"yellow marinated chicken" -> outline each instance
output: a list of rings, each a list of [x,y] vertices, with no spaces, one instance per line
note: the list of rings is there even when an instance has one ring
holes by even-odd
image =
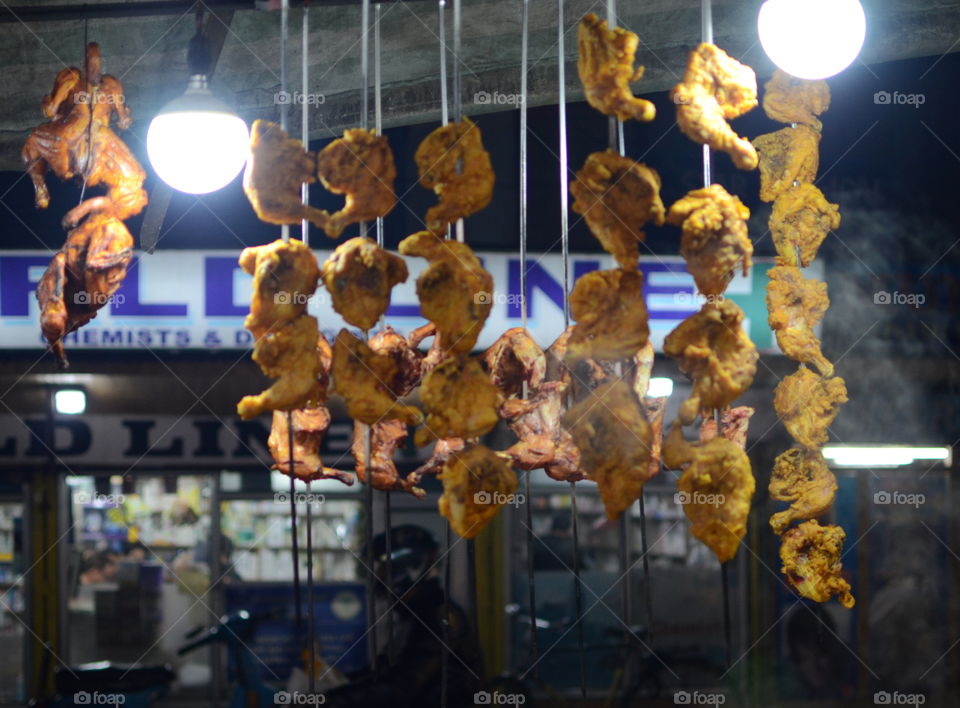
[[[646,238],[641,229],[648,221],[660,226],[664,223],[665,209],[660,197],[661,180],[657,172],[642,164],[611,150],[590,154],[569,187],[574,200],[572,207],[575,212],[583,215],[591,231],[622,268],[636,269],[639,257],[638,243]]]
[[[423,446],[438,438],[460,437],[469,439],[478,437],[492,430],[499,420],[497,413],[499,394],[477,359],[461,355],[447,358],[425,375],[420,391],[420,397],[427,413],[424,427],[418,430],[414,439],[417,446]]]
[[[417,291],[422,315],[436,325],[439,339],[438,346],[447,352],[456,353],[470,352],[474,347],[492,307],[493,293],[493,279],[467,244],[439,238],[425,230],[409,236],[398,245],[401,255],[423,257],[431,263],[417,279]]]
[[[750,215],[749,209],[735,196],[729,194],[722,186],[715,184],[710,187],[692,191],[672,205],[667,216],[667,221],[673,225],[682,227],[680,252],[686,261],[688,269],[701,293],[709,297],[723,294],[737,269],[747,276],[752,265],[753,246],[748,235],[747,220]]]
[[[507,461],[486,447],[477,444],[467,446],[463,451],[448,457],[438,478],[443,484],[443,492],[439,500],[439,511],[449,522],[452,529],[461,537],[467,539],[474,538],[492,519],[503,505],[512,501],[517,487],[517,476]]]
[[[734,132],[727,121],[747,113],[758,105],[756,76],[754,70],[738,62],[714,45],[703,43],[691,54],[683,80],[671,91],[671,98],[677,106],[677,121],[682,132],[697,143],[709,145],[712,149],[728,153],[737,167],[746,170],[755,170],[759,161],[752,143]]]
[[[408,275],[407,267],[403,259],[378,246],[374,241],[365,237],[357,237],[340,244],[322,266],[321,275],[324,284],[331,295],[333,308],[350,324],[365,330],[372,328],[389,307],[392,288],[399,283],[406,282]]]
[[[603,114],[616,117],[620,120],[635,119],[642,122],[652,121],[656,114],[655,105],[649,101],[634,96],[629,85],[642,79],[645,67],[634,68],[635,55],[639,39],[636,34],[620,28],[609,29],[606,21],[598,18],[596,14],[590,13],[583,17],[578,28],[578,71],[587,102]]]
[[[254,276],[251,309],[243,324],[257,338],[277,324],[295,320],[306,312],[308,302],[316,289],[319,276],[319,270],[315,256],[304,243],[294,238],[286,242],[280,239],[263,246],[244,248],[238,263],[244,271]]]
[[[580,465],[597,484],[608,519],[615,520],[639,498],[644,484],[652,475],[651,466],[652,431],[640,403],[626,382],[619,380],[599,386],[564,413],[561,420],[564,428],[569,431],[580,454]]]
[[[785,191],[774,203],[769,225],[780,264],[797,266],[799,250],[799,265],[806,267],[815,259],[818,249],[830,231],[838,229],[842,223],[838,205],[829,203],[819,189],[811,184],[800,184]]]
[[[750,387],[755,375],[759,356],[756,348],[743,328],[744,313],[734,302],[726,300],[718,303],[706,303],[699,312],[686,319],[665,338],[663,352],[679,361],[680,370],[692,377],[693,385],[690,397],[680,406],[679,419],[685,425],[692,424],[700,410],[723,409]]]
[[[781,535],[795,521],[816,518],[826,513],[832,506],[838,487],[836,478],[827,465],[820,451],[810,452],[797,448],[793,448],[781,454],[776,458],[769,485],[770,497],[778,501],[793,502],[788,509],[775,513],[770,520],[770,524],[776,534]]]
[[[820,377],[802,364],[797,372],[783,379],[775,389],[774,408],[789,433],[801,445],[809,451],[819,450],[828,438],[828,429],[835,419],[839,411],[839,406],[848,401],[847,390],[843,379],[839,377]]]
[[[801,269],[791,266],[776,266],[768,271],[768,281],[766,299],[768,313],[768,324],[775,334],[778,344],[785,355],[796,361],[816,366],[822,375],[832,377],[834,370],[833,364],[823,356],[820,343],[812,329],[823,319],[830,303],[827,292],[827,283],[804,278]]]
[[[822,526],[815,520],[809,520],[785,532],[781,538],[780,557],[783,564],[782,571],[791,585],[803,597],[822,603],[836,596],[843,607],[852,608],[855,603],[850,584],[842,577],[842,550],[845,533],[842,528],[834,525]]]
[[[811,184],[815,182],[819,167],[820,153],[820,133],[806,126],[798,126],[794,128],[789,127],[757,137],[753,143],[759,155],[760,179],[760,199],[765,202],[773,202],[785,192],[798,184]]]
[[[482,356],[483,362],[493,384],[505,399],[522,394],[524,381],[530,390],[536,390],[543,382],[546,371],[546,356],[524,327],[510,328],[493,343]]]
[[[763,108],[769,118],[784,123],[792,123],[805,125],[820,131],[823,127],[817,117],[829,109],[831,99],[830,88],[825,80],[812,81],[797,78],[777,68],[772,78],[765,85]]]
[[[577,281],[569,297],[570,311],[577,323],[567,343],[565,358],[569,362],[585,359],[610,360],[621,360],[632,356],[647,343],[649,336],[648,316],[643,291],[643,276],[638,270],[613,269],[604,271],[595,271],[582,275]]]
[[[716,437],[704,443],[688,443],[684,438],[681,425],[675,423],[663,445],[663,462],[668,468],[684,470],[678,482],[678,487],[685,514],[691,522],[691,533],[713,551],[721,564],[731,560],[736,554],[741,540],[745,535],[752,497],[755,491],[755,483],[748,456],[737,444],[722,437]]]

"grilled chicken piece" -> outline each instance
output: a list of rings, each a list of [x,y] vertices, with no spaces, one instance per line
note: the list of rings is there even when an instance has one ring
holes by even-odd
[[[844,380],[839,377],[820,377],[802,364],[797,372],[784,378],[775,389],[774,408],[790,435],[807,450],[814,451],[819,450],[828,438],[828,430],[838,414],[840,405],[848,401],[847,391]]]
[[[820,132],[806,126],[798,126],[794,128],[790,127],[757,137],[753,143],[759,155],[760,179],[760,199],[765,202],[773,202],[785,192],[798,184],[812,184],[816,179],[819,167]]]
[[[769,493],[772,499],[793,503],[788,509],[774,514],[769,521],[776,535],[782,535],[789,525],[795,521],[818,517],[826,513],[833,504],[838,487],[836,477],[829,469],[820,451],[810,452],[797,448],[793,448],[776,457],[769,487]]]
[[[801,184],[785,191],[774,203],[769,225],[778,256],[778,262],[784,265],[797,266],[799,257],[799,265],[806,267],[814,260],[820,246],[830,231],[838,229],[842,223],[838,205],[829,203],[821,191],[813,184]]]
[[[769,280],[766,297],[769,327],[775,332],[778,344],[785,355],[797,361],[816,366],[823,376],[832,376],[834,372],[833,364],[822,355],[821,345],[812,329],[823,319],[830,303],[827,292],[827,283],[804,278],[801,269],[790,266],[777,266],[768,271]]]
[[[801,596],[821,603],[829,601],[833,596],[837,596],[842,606],[849,609],[854,606],[855,600],[851,593],[851,586],[842,576],[841,556],[845,533],[842,528],[832,525],[822,526],[815,520],[809,520],[784,533],[781,540],[780,557],[783,564],[782,571],[791,585]]]
[[[577,280],[569,299],[571,313],[577,324],[569,338],[565,355],[569,362],[585,359],[608,360],[621,360],[631,357],[647,343],[649,335],[648,318],[643,291],[643,275],[636,270],[615,269],[587,273]]]
[[[460,536],[467,539],[474,538],[492,519],[503,505],[512,501],[517,485],[516,473],[503,458],[484,446],[475,444],[468,446],[459,453],[448,457],[438,478],[442,481],[444,490],[439,500],[439,511],[450,523],[451,528]]]
[[[324,284],[331,295],[333,308],[350,324],[365,330],[370,330],[389,307],[392,287],[407,280],[408,270],[404,260],[380,247],[370,238],[357,237],[340,244],[322,266],[321,275]]]
[[[823,128],[817,117],[829,109],[831,98],[829,85],[823,80],[813,81],[796,78],[778,68],[772,77],[765,85],[763,108],[769,118],[784,123],[792,123],[805,125],[819,131]]]
[[[721,437],[738,445],[741,449],[745,449],[750,420],[755,412],[754,408],[746,406],[727,408],[721,412],[720,419]],[[700,431],[700,442],[707,442],[715,438],[717,434],[717,426],[716,417],[709,411],[704,411]]]
[[[570,339],[577,325],[571,325],[549,346],[546,352],[547,371],[545,380],[552,381],[561,381],[567,384],[572,389],[577,386],[584,386],[589,389],[593,389],[615,376],[615,370],[616,362],[607,360],[597,361],[590,359],[586,359],[575,361],[568,361],[567,356]]]
[[[536,390],[543,382],[546,371],[546,356],[525,328],[519,327],[505,331],[483,355],[482,360],[493,384],[504,398],[520,395],[525,381],[529,390]]]
[[[427,413],[424,427],[418,430],[415,436],[416,446],[423,446],[438,438],[462,437],[467,439],[479,437],[493,429],[499,419],[497,413],[499,394],[480,364],[479,360],[465,355],[448,357],[425,375],[419,394]]]

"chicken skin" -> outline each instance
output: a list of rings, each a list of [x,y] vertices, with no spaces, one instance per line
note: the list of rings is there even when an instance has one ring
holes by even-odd
[[[608,520],[615,520],[639,498],[644,484],[652,475],[651,466],[652,431],[640,403],[626,382],[619,380],[599,386],[562,415],[562,425],[572,436],[575,446],[580,452],[580,465],[597,484]]]
[[[828,429],[835,419],[839,411],[839,406],[848,401],[847,390],[843,379],[839,377],[821,377],[802,365],[797,372],[783,379],[775,389],[774,408],[789,433],[801,446],[810,451],[819,450],[828,438]]]
[[[423,446],[435,439],[453,437],[476,438],[492,430],[499,420],[497,413],[499,394],[477,359],[461,355],[448,357],[425,376],[420,391],[420,396],[427,413],[424,427],[418,430],[414,439],[417,446]]]
[[[438,478],[443,484],[443,492],[439,500],[439,511],[449,522],[452,529],[461,537],[467,539],[476,537],[498,512],[501,506],[512,501],[517,485],[517,476],[507,461],[486,447],[476,444],[467,447],[459,453],[447,459]]]
[[[769,118],[780,122],[806,125],[819,132],[823,127],[817,117],[828,110],[831,102],[831,94],[827,82],[822,80],[814,81],[796,78],[777,68],[772,78],[765,85],[763,108]]]
[[[753,143],[759,155],[760,179],[760,199],[765,202],[772,202],[794,186],[814,182],[818,173],[820,156],[820,133],[806,126],[801,125],[794,128],[790,127],[757,137]]]
[[[842,223],[838,205],[829,203],[819,189],[811,184],[801,184],[785,191],[774,203],[769,226],[778,255],[778,260],[781,264],[794,266],[801,265],[805,268],[814,260],[820,246],[830,231],[838,229]]]
[[[575,212],[583,215],[591,231],[622,268],[636,269],[639,257],[638,242],[643,241],[646,235],[640,229],[649,221],[659,226],[664,223],[665,210],[659,194],[661,185],[660,177],[655,171],[643,164],[622,156],[611,150],[590,154],[569,187],[574,200],[572,207]]]
[[[546,356],[525,328],[519,327],[507,330],[483,355],[483,362],[493,384],[504,398],[520,395],[523,390],[523,383],[527,384],[530,390],[537,389],[543,382],[546,371]]]
[[[485,208],[492,200],[495,177],[489,155],[482,145],[480,129],[468,118],[464,117],[462,121],[439,127],[429,134],[418,147],[414,156],[422,186],[435,192],[440,199],[439,203],[428,210],[426,216],[426,228],[437,236],[447,233],[448,225]]]
[[[842,528],[834,525],[822,526],[815,520],[809,520],[784,533],[781,540],[780,557],[783,564],[782,571],[791,585],[801,596],[821,603],[829,601],[833,596],[837,596],[841,605],[848,609],[854,606],[855,600],[851,593],[851,586],[842,576],[841,556],[845,533]]]
[[[758,105],[756,76],[754,70],[738,62],[714,45],[703,43],[692,53],[683,80],[671,91],[671,98],[677,106],[677,121],[683,133],[695,142],[708,145],[714,150],[728,153],[737,167],[744,170],[754,170],[758,163],[757,153],[750,141],[740,137],[732,130],[727,121],[747,113]]]
[[[492,307],[493,279],[467,244],[439,238],[429,232],[423,231],[408,237],[399,244],[399,251],[402,255],[423,257],[431,263],[417,279],[417,291],[422,315],[436,325],[439,338],[438,346],[450,353],[470,352],[474,347]]]
[[[577,323],[568,340],[565,358],[569,363],[585,359],[610,360],[622,360],[632,356],[647,343],[649,336],[648,318],[643,291],[643,275],[637,270],[613,269],[587,273],[578,279],[569,297],[570,311]]]
[[[606,21],[598,18],[596,14],[590,13],[583,17],[578,28],[578,71],[586,99],[591,106],[605,115],[614,116],[622,121],[633,119],[643,122],[651,122],[656,116],[655,104],[634,96],[629,85],[642,79],[644,67],[634,68],[636,51],[639,40],[637,35],[621,28],[609,29]]]
[[[682,228],[680,252],[686,261],[688,269],[701,293],[708,296],[722,295],[738,268],[746,276],[752,264],[753,246],[748,236],[747,221],[751,213],[737,197],[729,194],[722,186],[715,184],[707,188],[692,191],[672,205],[667,216],[667,221],[671,224]]]
[[[339,245],[323,265],[321,269],[321,278],[331,296],[333,308],[350,324],[364,330],[370,330],[386,311],[390,303],[391,291],[394,286],[407,280],[408,270],[404,260],[380,247],[371,239],[364,237],[356,237]]]
[[[725,300],[719,303],[706,303],[698,313],[686,319],[664,339],[664,353],[678,360],[680,369],[694,380],[691,395],[680,407],[679,418],[683,425],[692,424],[700,410],[723,409],[750,387],[755,375],[759,356],[756,347],[743,329],[744,313],[734,302]]]
[[[818,517],[826,513],[832,506],[838,487],[836,478],[829,468],[820,452],[808,452],[798,448],[793,448],[776,457],[769,485],[769,496],[778,501],[793,502],[788,509],[775,513],[770,520],[770,524],[776,534],[781,535],[795,521]]]
[[[834,366],[822,355],[820,343],[812,329],[823,319],[830,303],[827,292],[827,283],[804,278],[801,269],[791,266],[776,266],[768,271],[769,280],[766,297],[769,326],[775,333],[778,344],[785,355],[796,361],[816,366],[822,376],[833,376]]]

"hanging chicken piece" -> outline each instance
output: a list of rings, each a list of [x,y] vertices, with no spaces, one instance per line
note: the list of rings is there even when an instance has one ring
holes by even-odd
[[[741,540],[744,536],[752,498],[755,490],[755,483],[748,456],[737,444],[722,437],[715,437],[707,442],[690,444],[684,439],[682,427],[675,422],[663,446],[663,461],[668,468],[684,470],[678,482],[679,495],[686,515],[691,522],[691,533],[713,551],[721,564],[731,560],[736,554]]]
[[[760,179],[760,199],[765,202],[772,202],[795,185],[815,182],[819,167],[820,153],[820,133],[806,126],[801,125],[794,128],[790,127],[757,137],[753,143],[759,155]]]
[[[639,498],[644,484],[651,476],[650,462],[651,458],[652,431],[639,402],[628,384],[620,379],[600,386],[565,412],[561,420],[564,428],[569,431],[580,454],[580,465],[598,485],[608,519],[615,520]]]
[[[569,338],[565,355],[567,361],[573,362],[585,359],[610,360],[621,360],[631,357],[648,342],[649,334],[648,318],[643,289],[643,276],[639,271],[624,269],[589,272],[578,279],[569,297],[570,311],[577,324]]]
[[[647,396],[643,401],[644,412],[651,428],[651,448],[649,477],[651,478],[660,472],[662,461],[663,427],[665,419],[665,411],[669,398],[665,397],[652,398]]]
[[[437,345],[449,353],[469,353],[474,347],[492,307],[493,279],[467,244],[439,238],[425,230],[408,237],[399,244],[399,251],[402,255],[423,257],[431,263],[417,279],[417,291],[422,315],[436,325],[440,341]]]
[[[364,221],[371,221],[385,216],[395,207],[397,199],[394,190],[396,171],[394,157],[387,138],[377,135],[373,130],[349,129],[344,131],[343,137],[333,141],[316,155],[316,171],[323,185],[331,193],[347,195],[344,207],[333,214],[323,213],[322,223],[318,224],[330,238],[338,238],[347,225]]]
[[[485,208],[492,200],[495,177],[489,155],[482,145],[480,130],[469,118],[465,117],[459,122],[450,123],[434,130],[419,145],[414,156],[422,186],[435,192],[440,199],[439,203],[428,210],[426,216],[426,228],[437,236],[447,233],[448,225]]]
[[[807,267],[815,258],[820,246],[830,231],[838,229],[842,223],[838,205],[829,203],[819,189],[811,184],[801,184],[789,189],[779,196],[774,203],[769,226],[778,255],[778,262],[784,265]]]
[[[831,98],[829,85],[823,80],[813,81],[796,78],[778,68],[766,84],[763,102],[763,108],[769,118],[780,122],[806,125],[819,132],[823,126],[817,117],[829,109]]]
[[[536,389],[542,384],[546,371],[546,356],[524,327],[508,329],[483,355],[482,359],[492,383],[504,398],[520,395],[525,381],[530,391]]]
[[[678,419],[685,425],[693,423],[698,413],[704,409],[723,409],[750,387],[755,375],[759,356],[756,348],[743,328],[744,313],[734,302],[726,300],[718,303],[707,302],[698,313],[686,319],[664,339],[664,353],[678,360],[680,369],[694,380],[691,395],[681,406]]]
[[[747,221],[751,211],[735,196],[731,195],[720,185],[715,184],[707,188],[692,191],[672,205],[666,218],[670,224],[682,227],[680,253],[684,258],[700,293],[709,296],[722,295],[738,269],[746,276],[752,265],[753,246],[748,236]]]
[[[399,283],[406,282],[408,271],[404,260],[380,247],[371,239],[364,237],[355,237],[339,245],[323,265],[321,269],[321,276],[324,284],[331,295],[333,308],[350,324],[364,330],[370,330],[389,307],[392,288]]]
[[[851,586],[842,576],[841,556],[845,533],[842,528],[834,525],[822,526],[815,520],[809,520],[785,532],[781,538],[780,557],[783,564],[782,571],[791,585],[801,596],[822,603],[837,595],[841,605],[848,609],[854,606],[855,600],[851,593]]]
[[[665,209],[660,197],[661,180],[657,172],[643,164],[610,150],[590,154],[570,186],[570,191],[575,200],[572,206],[575,212],[583,215],[591,231],[623,269],[636,269],[639,258],[638,243],[646,238],[641,228],[649,221],[659,226],[664,223]]]
[[[467,444],[462,438],[445,438],[439,440],[435,443],[432,455],[426,462],[408,474],[407,480],[415,479],[417,484],[425,475],[438,475],[449,460],[459,455],[465,448]]]
[[[795,521],[818,517],[826,513],[832,506],[838,487],[836,477],[829,469],[820,451],[808,452],[798,448],[793,448],[776,457],[769,485],[769,495],[775,500],[793,503],[788,509],[775,513],[770,519],[770,524],[776,534],[781,535]]]
[[[834,374],[834,367],[822,354],[821,345],[812,329],[823,319],[830,303],[827,292],[827,283],[804,278],[801,269],[791,266],[776,266],[768,271],[769,280],[766,297],[769,327],[775,332],[778,344],[785,355],[797,361],[816,366],[822,375],[829,377]]]
[[[394,363],[393,374],[391,378],[386,378],[383,382],[390,391],[397,397],[403,397],[411,394],[420,383],[424,373],[423,365],[425,360],[419,351],[391,327],[387,325],[370,339],[368,343],[369,348],[377,354],[389,357]]]
[[[266,376],[277,379],[268,389],[257,395],[243,396],[236,409],[241,418],[247,420],[273,410],[294,410],[308,406],[308,402],[318,397],[317,382],[319,370],[314,349],[318,334],[317,319],[308,315],[304,315],[292,321],[278,323],[255,341],[253,358]]]
[[[570,338],[576,329],[576,325],[570,325],[561,334],[548,348],[546,352],[546,381],[562,381],[570,387],[582,385],[589,389],[593,389],[614,377],[616,362],[607,360],[601,361],[596,361],[592,359],[585,359],[574,361],[567,359]]]
[[[840,405],[848,401],[847,391],[844,380],[839,377],[821,377],[802,365],[797,372],[784,378],[775,389],[774,408],[789,433],[801,445],[809,451],[819,450],[828,438],[828,429],[838,414]]]
[[[609,29],[606,20],[600,20],[594,12],[583,16],[578,29],[578,72],[588,103],[603,114],[616,117],[622,121],[633,119],[643,122],[650,122],[655,118],[656,108],[652,102],[634,96],[629,85],[641,79],[645,70],[643,66],[634,68],[636,51],[639,40],[637,35],[621,28]]]
[[[462,538],[469,539],[476,537],[498,512],[501,506],[512,501],[517,485],[517,474],[502,457],[482,445],[476,444],[469,446],[459,453],[448,458],[438,478],[442,481],[444,490],[439,500],[439,511],[450,523],[451,528]]]
[[[682,131],[695,142],[708,145],[713,149],[728,153],[738,168],[751,171],[757,167],[758,159],[756,151],[749,141],[740,137],[732,130],[727,121],[747,113],[758,105],[756,76],[754,70],[738,62],[714,45],[703,43],[692,53],[683,80],[671,91],[671,98],[677,106],[677,121]]]
[[[720,421],[721,437],[738,445],[741,449],[745,449],[750,420],[755,412],[754,408],[746,406],[727,408],[721,412]],[[700,442],[707,442],[715,438],[717,434],[716,417],[708,411],[704,411],[702,423],[700,429]]]
[[[419,395],[427,413],[424,427],[418,430],[415,436],[416,446],[423,446],[435,439],[453,437],[476,438],[492,430],[498,421],[498,393],[477,359],[462,355],[448,357],[424,377]]]
[[[655,361],[655,350],[652,342],[648,341],[633,357],[632,366],[633,364],[633,389],[638,399],[642,401],[647,397],[653,368]]]

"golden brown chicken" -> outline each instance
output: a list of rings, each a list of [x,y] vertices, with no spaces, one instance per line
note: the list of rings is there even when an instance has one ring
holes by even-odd
[[[254,276],[251,309],[243,325],[258,338],[280,323],[294,321],[306,312],[308,301],[315,291],[320,272],[314,255],[304,243],[296,239],[285,241],[280,239],[263,246],[244,248],[238,263],[244,271]]]
[[[570,311],[577,324],[569,338],[565,355],[567,361],[578,361],[583,359],[618,360],[631,357],[648,342],[649,334],[648,318],[643,289],[643,276],[638,270],[613,269],[604,271],[594,271],[581,276],[577,281],[569,297]]]
[[[663,427],[665,420],[665,411],[669,398],[665,397],[647,397],[643,399],[644,412],[651,428],[651,451],[649,469],[649,477],[651,478],[660,472],[662,461]]]
[[[695,142],[708,145],[713,149],[728,153],[737,167],[746,170],[756,169],[758,162],[757,153],[749,141],[738,136],[726,122],[748,112],[758,105],[756,76],[754,70],[738,62],[714,45],[703,43],[691,54],[683,80],[671,91],[671,98],[677,106],[677,121],[682,131]]]
[[[422,315],[436,325],[439,338],[438,346],[451,353],[465,353],[473,349],[492,307],[493,293],[493,279],[467,244],[439,238],[425,230],[408,237],[399,243],[399,251],[402,255],[423,257],[431,263],[417,279],[417,291]]]
[[[616,362],[608,360],[596,361],[592,359],[586,359],[574,361],[566,358],[571,338],[577,325],[570,325],[561,334],[546,350],[546,380],[565,382],[572,391],[577,386],[582,385],[589,389],[593,389],[614,377]]]
[[[514,502],[517,485],[516,473],[503,458],[482,445],[475,444],[467,447],[459,453],[448,458],[438,478],[442,481],[444,490],[438,504],[441,515],[448,519],[451,527],[459,536],[466,539],[475,538],[505,504]]]
[[[408,428],[405,422],[396,419],[381,421],[369,427],[372,477],[371,482],[374,489],[385,491],[405,491],[420,499],[425,495],[425,491],[419,485],[421,476],[410,474],[405,477],[400,474],[393,457],[397,449],[402,446],[408,435]],[[368,484],[366,444],[367,425],[355,421],[351,451],[355,461],[355,468],[361,483]]]
[[[429,134],[418,147],[414,156],[418,169],[421,185],[434,191],[440,199],[439,203],[428,210],[426,216],[426,228],[437,236],[445,234],[449,225],[486,207],[492,199],[495,177],[489,155],[482,145],[480,129],[468,118],[464,117],[462,121],[439,127]]]
[[[616,117],[621,121],[633,119],[643,122],[651,122],[656,116],[656,106],[650,101],[635,97],[630,88],[630,84],[640,80],[644,72],[644,66],[634,68],[636,51],[639,39],[637,35],[621,28],[609,29],[606,20],[600,20],[594,12],[583,16],[578,29],[578,71],[586,99],[590,105],[603,114]]]
[[[829,109],[831,98],[830,90],[826,81],[813,81],[796,78],[781,70],[777,69],[770,80],[766,83],[763,101],[763,108],[769,118],[784,123],[792,123],[806,125],[819,131],[823,128],[817,117]]]
[[[820,451],[810,452],[797,448],[793,448],[776,457],[769,485],[769,496],[777,501],[793,502],[788,509],[773,514],[770,520],[770,524],[776,534],[781,535],[795,521],[818,517],[826,513],[832,506],[838,487],[836,477],[829,469]]]
[[[398,397],[408,396],[420,383],[425,371],[424,367],[425,357],[401,335],[394,330],[391,326],[387,325],[370,339],[368,343],[369,348],[376,353],[391,358],[395,366],[392,377],[384,379],[384,383],[391,392]]]
[[[749,459],[744,451],[735,443],[722,437],[716,437],[704,443],[689,443],[684,439],[682,427],[675,423],[663,444],[663,462],[669,468],[684,470],[678,482],[679,497],[691,525],[691,533],[713,551],[722,564],[735,556],[745,532],[755,485]]]
[[[833,376],[834,366],[823,356],[820,343],[812,329],[823,319],[830,303],[827,292],[827,283],[804,278],[801,269],[791,266],[776,266],[768,271],[769,280],[766,297],[769,327],[775,332],[778,344],[785,355],[797,361],[816,366],[823,376]]]
[[[835,525],[821,526],[816,520],[809,520],[784,533],[781,540],[780,557],[783,564],[782,571],[790,583],[801,596],[822,603],[837,595],[841,605],[848,609],[854,606],[855,600],[851,593],[851,586],[842,576],[843,570],[841,560],[843,543],[845,536],[843,529]]]
[[[641,229],[649,220],[658,226],[664,223],[665,209],[660,197],[661,180],[657,172],[641,163],[608,150],[590,155],[570,185],[570,191],[575,201],[572,206],[575,212],[583,215],[591,231],[623,269],[636,269],[639,257],[638,243],[646,238]]]
[[[445,438],[438,440],[435,444],[431,457],[424,463],[408,474],[408,479],[415,479],[418,483],[425,475],[436,475],[440,473],[447,462],[461,453],[468,444],[461,438]]]
[[[828,438],[828,429],[835,419],[839,411],[839,407],[848,400],[847,391],[844,380],[839,377],[820,377],[802,364],[797,372],[784,378],[775,389],[774,408],[790,435],[801,445],[809,451],[819,450]]]
[[[716,184],[706,188],[692,191],[672,205],[667,216],[667,221],[673,225],[682,227],[680,251],[700,293],[709,296],[722,295],[738,268],[746,276],[752,264],[753,246],[748,236],[747,221],[751,212],[737,197],[729,194],[722,186]]]
[[[769,226],[778,255],[780,264],[797,266],[799,250],[799,265],[808,266],[814,259],[820,246],[830,231],[838,229],[842,223],[838,205],[829,203],[819,189],[811,184],[800,184],[799,186],[790,188],[778,197],[773,206]]]
[[[790,127],[757,137],[753,143],[759,155],[760,179],[760,199],[765,202],[773,202],[785,192],[796,185],[815,182],[819,166],[820,133],[806,126],[799,126],[795,128]]]
[[[395,206],[397,199],[394,190],[396,170],[393,154],[386,136],[377,136],[373,130],[347,129],[342,137],[333,141],[316,155],[316,169],[323,186],[332,193],[346,195],[345,207],[329,216],[326,211],[319,226],[332,238],[339,237],[347,225],[364,221],[371,221],[387,215]]]
[[[756,347],[743,329],[744,313],[734,302],[726,300],[718,303],[706,303],[698,313],[686,319],[664,339],[664,353],[679,360],[680,369],[694,380],[690,397],[681,405],[679,417],[684,426],[691,424],[701,410],[723,409],[750,387],[755,375],[759,356]]]
[[[647,397],[653,368],[655,361],[655,350],[652,342],[648,341],[633,357],[632,364],[632,371],[633,389],[638,399],[642,401]]]
[[[293,410],[308,407],[308,402],[319,397],[317,380],[319,371],[315,349],[318,333],[317,319],[308,315],[303,315],[294,320],[277,324],[257,339],[254,346],[253,358],[266,376],[277,379],[268,389],[257,395],[244,396],[237,406],[238,413],[245,421],[272,410]]]
[[[493,384],[505,399],[522,393],[524,382],[530,391],[536,389],[542,384],[546,371],[546,356],[524,327],[510,328],[491,345],[482,356],[483,362]]]
[[[640,403],[626,382],[619,380],[602,385],[570,408],[562,417],[562,426],[569,431],[580,454],[580,465],[597,484],[607,517],[612,520],[617,518],[639,498],[644,484],[651,476],[652,431]]]
[[[469,439],[481,436],[494,428],[499,419],[497,412],[499,394],[477,359],[461,355],[447,358],[425,375],[420,391],[420,396],[427,413],[424,427],[418,430],[414,439],[417,446],[423,446],[438,438],[460,437]]]
[[[407,280],[408,270],[404,260],[377,245],[374,241],[365,237],[355,237],[339,245],[321,267],[321,278],[331,296],[333,308],[350,324],[365,330],[371,329],[390,305],[391,291],[394,286]]]
[[[721,437],[738,445],[741,449],[745,449],[748,434],[749,422],[755,412],[754,408],[746,406],[727,408],[722,411],[720,417],[720,423]],[[717,434],[717,424],[716,417],[705,411],[703,415],[703,421],[700,428],[700,442],[707,442],[715,438]]]

